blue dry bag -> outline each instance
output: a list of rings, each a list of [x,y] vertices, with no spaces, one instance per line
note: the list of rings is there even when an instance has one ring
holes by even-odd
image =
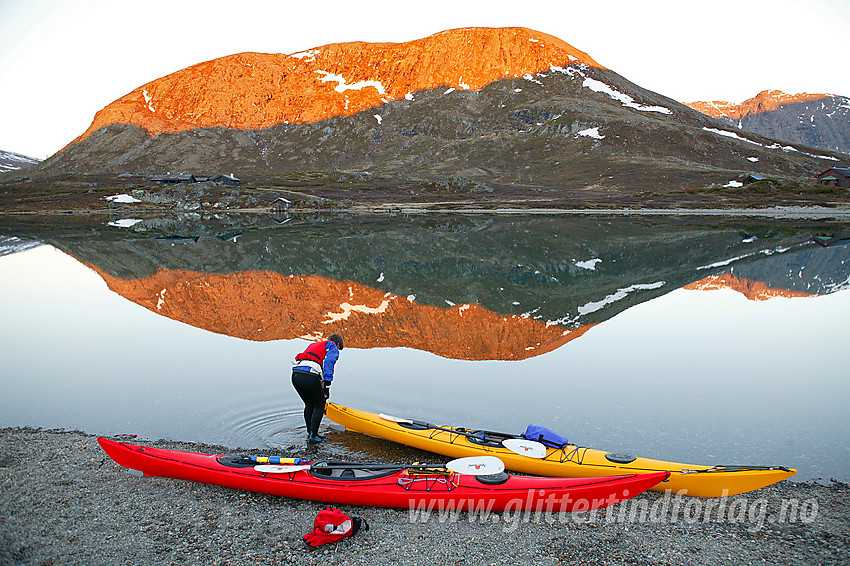
[[[539,442],[550,447],[561,449],[567,446],[568,442],[567,438],[558,434],[551,430],[541,426],[533,425],[528,425],[526,432],[522,435],[525,439]]]

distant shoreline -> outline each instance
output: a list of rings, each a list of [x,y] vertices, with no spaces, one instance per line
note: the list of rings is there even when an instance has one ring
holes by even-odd
[[[833,207],[819,206],[778,206],[759,208],[627,208],[529,208],[507,207],[481,208],[473,206],[450,208],[427,205],[414,206],[408,205],[398,206],[389,204],[381,206],[358,205],[343,209],[324,209],[304,207],[290,210],[291,214],[383,214],[419,215],[436,214],[461,215],[556,216],[645,216],[740,217],[750,217],[780,219],[826,219],[850,221],[850,204]],[[120,210],[123,216],[154,217],[193,213],[199,214],[242,215],[271,214],[268,208],[202,209],[135,209],[128,207]],[[63,216],[98,215],[114,215],[116,210],[24,210],[12,211],[0,210],[0,216],[33,216],[40,215]]]
[[[782,219],[814,219],[829,218],[850,220],[850,205],[831,208],[820,206],[783,206],[784,207],[715,209],[663,208],[650,208],[644,209],[628,208],[588,209],[504,208],[486,209],[474,208],[452,209],[439,209],[401,208],[400,214],[466,214],[541,215],[568,215],[572,216],[589,215],[638,216],[683,216],[760,217]]]

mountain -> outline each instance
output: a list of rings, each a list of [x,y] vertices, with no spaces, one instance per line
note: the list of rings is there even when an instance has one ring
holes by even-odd
[[[254,53],[243,53],[199,64],[146,84],[112,103],[98,113],[89,129],[74,141],[79,143],[101,128],[114,124],[135,124],[152,135],[206,128],[257,130],[281,124],[311,123],[339,116],[350,116],[395,100],[412,98],[413,93],[440,87],[449,87],[464,90],[478,90],[495,80],[548,71],[552,63],[574,62],[599,67],[588,55],[552,36],[519,28],[485,30],[465,29],[447,31],[419,40],[401,44],[356,42],[329,45],[290,55]]]
[[[31,167],[40,163],[41,160],[34,158],[11,152],[0,150],[0,173]]]
[[[739,104],[722,101],[702,101],[686,103],[690,107],[710,116],[720,119],[745,131],[818,148],[850,154],[850,98],[829,94],[787,94],[778,90],[766,90]]]
[[[510,186],[523,188],[516,196],[584,189],[651,191],[723,185],[750,172],[781,179],[807,179],[840,161],[840,157],[802,147],[792,148],[762,136],[730,131],[726,124],[661,95],[637,86],[561,40],[526,28],[467,28],[442,32],[420,40],[396,44],[359,42],[327,45],[291,55],[243,53],[195,65],[143,85],[98,112],[90,128],[66,148],[43,163],[33,177],[59,177],[70,174],[149,175],[173,172],[233,171],[244,180],[271,185],[283,184],[295,174],[352,174],[361,187],[373,187],[373,179],[392,179],[387,185],[397,189],[407,181],[435,191],[493,193]]]

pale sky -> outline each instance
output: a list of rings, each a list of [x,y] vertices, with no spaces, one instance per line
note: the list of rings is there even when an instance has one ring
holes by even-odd
[[[0,149],[40,158],[52,155],[88,128],[98,110],[143,84],[196,63],[239,52],[293,53],[329,43],[350,41],[403,42],[453,28],[522,26],[557,36],[638,85],[684,102],[707,99],[740,102],[766,89],[850,96],[850,0],[717,0],[709,3],[674,0],[530,0],[520,1],[438,0],[384,3],[324,0],[290,2],[259,0],[147,0],[139,3],[120,0],[0,0]]]

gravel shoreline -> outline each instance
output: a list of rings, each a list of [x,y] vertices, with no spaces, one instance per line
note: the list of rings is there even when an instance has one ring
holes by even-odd
[[[523,513],[493,514],[483,519],[464,512],[447,519],[434,513],[424,521],[407,510],[341,506],[343,512],[364,517],[371,528],[339,543],[310,548],[302,541],[322,503],[287,499],[165,478],[138,478],[113,462],[99,447],[95,437],[84,433],[23,428],[0,428],[0,565],[104,564],[297,564],[430,565],[435,563],[456,565],[518,563],[548,564],[850,564],[850,487],[843,483],[786,482],[727,500],[686,498],[650,492],[620,505],[590,513],[568,515]],[[159,440],[149,445],[202,452],[236,454],[244,451],[223,447]]]

